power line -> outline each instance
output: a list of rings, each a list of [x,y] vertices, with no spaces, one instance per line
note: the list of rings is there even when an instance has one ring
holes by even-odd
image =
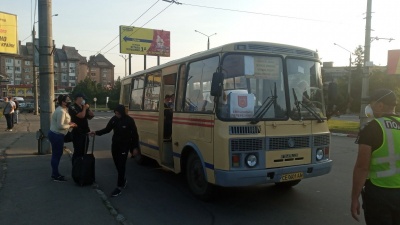
[[[32,36],[32,34],[30,34],[30,35],[21,41],[21,44],[23,42]]]
[[[134,21],[130,24],[130,26],[132,25],[138,20],[145,14],[160,1],[158,0],[144,12]],[[104,48],[105,48],[109,45],[120,36],[118,34],[117,36],[110,41],[110,42],[97,52],[98,55]],[[106,54],[108,52],[107,50]]]
[[[189,6],[205,8],[219,10],[229,11],[234,12],[238,12],[243,13],[260,15],[267,16],[278,17],[291,19],[295,19],[311,21],[322,22],[329,22],[331,21],[326,21],[313,19],[307,18],[296,17],[288,16],[273,14],[264,13],[248,11],[232,9],[223,8],[207,6],[198,5],[183,3],[182,3],[174,1],[171,3],[175,3],[179,5],[185,5]]]
[[[172,5],[174,3],[172,3],[170,4],[157,14],[144,24],[136,30],[129,35],[130,36],[137,32],[140,28],[142,28],[147,24],[150,22],[159,15]],[[117,44],[104,53],[105,54],[107,53],[119,45],[121,43],[117,43]]]

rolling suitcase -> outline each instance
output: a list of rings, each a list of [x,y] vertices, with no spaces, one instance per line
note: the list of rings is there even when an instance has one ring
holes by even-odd
[[[82,157],[78,157],[73,161],[72,170],[72,177],[76,184],[81,185],[79,186],[89,185],[93,184],[95,180],[95,158],[93,154],[95,137],[93,137],[92,142],[91,152],[89,155],[86,151],[85,153]]]

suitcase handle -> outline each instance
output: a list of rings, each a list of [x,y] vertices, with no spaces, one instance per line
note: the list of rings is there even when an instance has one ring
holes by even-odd
[[[95,135],[94,134],[92,141],[92,146],[91,151],[92,149],[91,154],[93,154],[94,150]],[[87,154],[87,150],[88,146],[86,145],[90,144],[87,142],[90,142],[85,140],[85,147],[86,153],[84,154]],[[90,136],[88,133],[87,135],[89,138],[90,140]]]

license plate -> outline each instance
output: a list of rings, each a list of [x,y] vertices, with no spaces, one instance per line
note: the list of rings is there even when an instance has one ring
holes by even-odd
[[[302,179],[304,178],[303,173],[304,172],[297,172],[295,173],[283,174],[281,177],[280,181],[282,182],[296,180]]]

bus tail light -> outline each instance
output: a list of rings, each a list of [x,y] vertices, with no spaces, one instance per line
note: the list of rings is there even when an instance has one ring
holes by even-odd
[[[240,167],[240,155],[234,154],[236,155],[232,155],[232,167]]]

